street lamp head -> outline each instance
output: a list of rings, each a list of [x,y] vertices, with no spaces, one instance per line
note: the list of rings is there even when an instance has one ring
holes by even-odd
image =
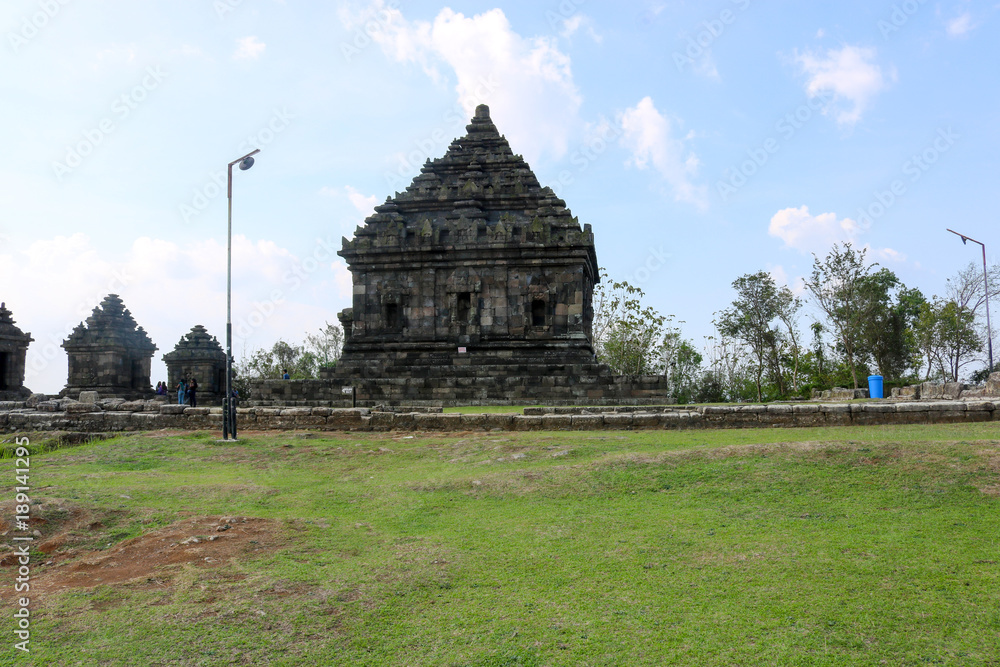
[[[254,164],[254,157],[245,157],[239,164],[239,169],[245,171],[251,168]]]

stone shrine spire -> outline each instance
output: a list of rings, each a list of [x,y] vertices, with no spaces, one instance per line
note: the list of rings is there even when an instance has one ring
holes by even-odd
[[[69,357],[69,379],[61,395],[72,396],[82,391],[97,391],[102,395],[138,398],[152,392],[150,381],[150,359],[157,348],[142,327],[138,325],[117,294],[109,294],[87,319],[76,327],[62,345]]]

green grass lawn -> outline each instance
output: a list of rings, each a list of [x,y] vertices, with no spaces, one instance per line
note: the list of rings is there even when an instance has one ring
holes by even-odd
[[[137,435],[34,455],[31,475],[54,528],[53,503],[106,515],[89,547],[105,549],[188,516],[237,515],[277,520],[268,548],[246,553],[221,569],[166,565],[154,579],[53,593],[36,604],[31,657],[36,665],[762,665],[995,665],[1000,658],[1000,433],[994,424],[971,425],[679,432],[492,433],[451,436],[392,434],[254,435],[237,445],[215,443],[218,434]],[[13,664],[12,618],[4,613],[0,629],[8,640],[0,664]],[[0,577],[8,594],[15,573],[2,567]]]

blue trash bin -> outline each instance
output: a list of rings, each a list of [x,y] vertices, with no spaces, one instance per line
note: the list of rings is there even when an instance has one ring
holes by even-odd
[[[868,376],[869,390],[869,394],[870,398],[884,399],[883,388],[883,376]]]

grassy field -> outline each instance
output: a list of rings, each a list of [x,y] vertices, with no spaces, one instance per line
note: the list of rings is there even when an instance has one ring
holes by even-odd
[[[426,434],[251,434],[238,445],[217,443],[217,434],[140,434],[32,456],[35,514],[48,554],[36,553],[32,660],[35,665],[670,665],[996,665],[1000,659],[1000,445],[996,424],[699,432],[622,432]],[[14,664],[11,614],[4,613],[0,664]],[[0,569],[7,601],[15,574],[13,566]],[[9,484],[13,488],[13,462],[5,461]]]

